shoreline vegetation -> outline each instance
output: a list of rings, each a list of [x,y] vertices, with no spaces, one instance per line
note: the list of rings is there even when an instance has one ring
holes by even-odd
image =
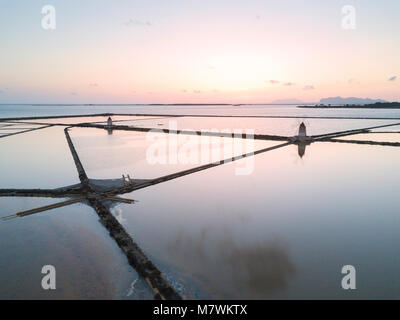
[[[308,105],[302,105],[296,107],[300,108],[321,109],[331,109],[335,108],[346,109],[351,109],[355,108],[360,109],[400,109],[400,102],[376,102],[378,103],[368,104],[345,104],[341,105],[329,104],[328,105],[324,104]]]

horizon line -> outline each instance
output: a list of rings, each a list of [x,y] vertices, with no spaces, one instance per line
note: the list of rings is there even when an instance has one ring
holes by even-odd
[[[104,104],[100,103],[0,103],[0,105],[19,105],[42,106],[100,106],[169,106],[180,105],[182,106],[187,105],[191,106],[206,105],[231,106],[254,105],[293,105],[316,104],[320,102],[300,102],[298,103],[121,103],[108,103]]]

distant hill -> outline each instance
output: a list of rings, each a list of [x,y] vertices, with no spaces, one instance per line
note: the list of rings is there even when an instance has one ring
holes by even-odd
[[[308,105],[298,106],[298,108],[320,109],[352,109],[356,108],[361,109],[400,109],[400,102],[376,102],[378,103],[370,104],[362,104],[364,105],[356,104],[347,104],[343,105],[343,104],[339,105],[329,104],[319,104],[312,106]]]
[[[338,97],[331,97],[327,98],[320,99],[320,104],[330,105],[328,104],[337,105],[343,105],[347,104],[356,105],[360,104],[361,105],[378,103],[379,102],[383,103],[387,102],[387,101],[379,99],[376,100],[367,98],[362,98],[350,97],[346,98]]]

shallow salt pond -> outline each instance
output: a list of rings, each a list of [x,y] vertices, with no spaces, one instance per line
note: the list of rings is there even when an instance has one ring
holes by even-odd
[[[1,123],[0,121],[0,137],[3,136],[21,134],[25,132],[23,131],[26,131],[42,127],[41,125],[24,124],[14,123]]]
[[[400,296],[399,275],[400,226],[398,190],[400,186],[400,172],[394,169],[400,161],[400,153],[397,148],[325,143],[307,145],[304,157],[299,159],[297,146],[286,147],[255,156],[254,172],[248,176],[235,176],[235,163],[227,164],[147,188],[135,191],[128,195],[140,201],[133,205],[118,205],[120,216],[126,229],[133,235],[143,249],[152,256],[162,269],[164,265],[176,270],[180,276],[195,282],[205,297],[218,298],[301,298],[344,298],[396,298]],[[341,287],[341,268],[345,265],[354,265],[357,271],[357,290],[344,291]]]
[[[346,141],[351,140],[364,141],[385,142],[400,142],[400,133],[365,133],[363,134],[358,134],[341,137],[337,138],[337,139]]]
[[[400,150],[396,147],[324,142],[315,142],[308,145],[291,145],[122,195],[139,201],[131,205],[119,204],[111,210],[143,250],[185,297],[262,299],[269,298],[351,298],[380,298],[395,299],[400,297],[400,235],[399,198],[400,174],[395,168],[400,161]],[[131,287],[138,275],[127,263],[126,258],[101,224],[94,209],[80,203],[0,223],[0,275],[0,298],[77,299],[149,299],[153,296],[141,278],[130,295]],[[279,145],[284,141],[247,141],[240,139],[223,138],[200,140],[196,136],[114,130],[110,135],[107,130],[90,128],[70,128],[70,135],[87,174],[91,179],[118,178],[127,173],[134,179],[151,179],[249,152]],[[55,126],[0,139],[0,188],[55,188],[78,183],[79,179],[64,133],[64,126]],[[302,119],[196,118],[138,119],[134,121],[120,121],[124,125],[155,126],[163,129],[172,121],[177,121],[178,129],[255,129],[256,133],[295,136]],[[308,134],[321,134],[398,122],[394,120],[345,120],[305,119]],[[60,201],[65,199],[22,198],[0,197],[0,217]],[[40,290],[41,268],[45,263],[56,266],[59,291],[52,293]],[[357,272],[357,290],[341,290],[341,268],[345,265],[355,265]],[[367,133],[337,139],[399,142],[397,133]],[[148,153],[154,143],[166,148],[163,156],[156,161]],[[0,134],[12,131],[1,126]],[[72,121],[85,122],[84,117]],[[31,124],[16,124],[22,128]]]
[[[109,117],[107,116],[88,116],[86,117],[76,117],[54,118],[35,119],[23,120],[19,120],[20,123],[32,124],[36,123],[43,124],[67,124],[90,123],[106,123]],[[114,122],[120,121],[120,122],[140,120],[151,119],[157,118],[159,117],[143,116],[116,115],[111,117]]]
[[[289,119],[265,118],[244,118],[210,117],[178,117],[174,118],[168,118],[152,120],[151,119],[120,123],[124,125],[162,129],[176,128],[179,130],[210,130],[215,129],[232,131],[239,128],[244,134],[246,130],[254,130],[254,134],[261,134],[285,136],[294,136],[298,134],[299,125],[304,122],[307,128],[307,135],[314,135],[330,133],[340,131],[357,129],[389,124],[397,124],[400,120],[380,120],[338,119],[303,119],[293,118]]]
[[[108,134],[106,130],[102,130],[90,128],[75,128],[70,130],[70,134],[81,161],[89,177],[98,179],[109,178],[119,178],[124,174],[136,179],[150,179],[192,168],[215,161],[219,161],[283,143],[285,141],[269,141],[237,139],[216,137],[201,137],[192,135],[136,132],[114,130],[112,134]]]
[[[79,183],[78,175],[64,133],[63,127],[51,127],[47,128],[7,137],[0,139],[0,148],[2,155],[0,158],[0,188],[56,188]]]
[[[105,228],[99,223],[97,215],[92,208],[83,204],[76,204],[55,209],[33,215],[0,222],[0,233],[2,240],[0,244],[1,257],[0,262],[0,299],[149,299],[153,296],[142,279],[136,283],[135,290],[128,296],[132,283],[139,278],[136,272],[129,266],[126,258],[116,244],[111,240]],[[16,212],[63,201],[64,199],[22,198],[0,198],[0,218]],[[44,276],[41,271],[44,265],[53,265],[56,270],[56,290],[45,291],[41,287],[41,281]]]

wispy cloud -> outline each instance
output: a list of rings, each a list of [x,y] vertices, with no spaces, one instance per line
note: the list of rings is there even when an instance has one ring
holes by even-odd
[[[198,94],[202,93],[202,91],[198,90],[193,90],[193,93],[197,93]]]
[[[77,92],[70,92],[70,95],[75,96],[79,95],[78,94]]]
[[[144,21],[136,19],[132,19],[132,18],[125,22],[124,21],[124,25],[129,27],[130,26],[145,26],[149,27],[153,25],[153,23],[149,21]]]
[[[293,86],[296,84],[292,82],[287,82],[282,85],[287,86]]]
[[[362,83],[360,81],[354,78],[350,78],[349,80],[348,78],[348,83],[351,84],[356,84],[360,85]]]
[[[98,83],[90,83],[89,86],[92,87],[99,87]]]
[[[313,90],[316,88],[312,85],[307,85],[303,87],[303,90]]]
[[[397,76],[393,76],[389,78],[388,81],[396,81],[397,80]]]
[[[281,82],[277,80],[276,80],[269,80],[268,82],[272,84],[277,84]]]

